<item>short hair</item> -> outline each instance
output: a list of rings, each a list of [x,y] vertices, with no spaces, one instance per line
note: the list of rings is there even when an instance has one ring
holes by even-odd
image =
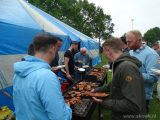
[[[49,48],[51,45],[56,45],[57,41],[55,37],[53,35],[46,33],[42,33],[38,35],[33,39],[34,52],[35,51],[36,52],[37,51],[46,52]]]
[[[31,43],[28,48],[28,55],[34,55],[34,48],[33,43]]]
[[[80,51],[84,50],[86,51],[88,50],[84,47],[83,46],[80,50]]]
[[[122,51],[123,47],[123,43],[122,42],[119,38],[113,37],[112,37],[108,39],[103,43],[102,47],[103,45],[103,47],[107,46],[116,52],[118,51]]]
[[[55,37],[56,40],[59,41],[63,42],[63,40],[59,37]]]
[[[138,30],[132,30],[127,33],[131,33],[137,38],[139,38],[139,36],[142,40],[142,35],[140,31]]]

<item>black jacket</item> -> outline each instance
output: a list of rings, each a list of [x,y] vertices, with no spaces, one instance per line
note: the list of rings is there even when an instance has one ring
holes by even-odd
[[[141,67],[141,62],[137,59],[128,55],[129,54],[124,53],[114,62],[113,67],[113,76],[112,81],[110,87],[110,98],[107,99],[103,101],[102,105],[107,108],[110,108],[112,111],[112,120],[122,120],[133,119],[137,120],[138,119],[142,120],[145,119],[146,115],[145,104],[145,98],[144,85],[144,81],[142,76],[139,70],[140,65]],[[107,90],[107,87],[106,86],[99,88],[95,89],[95,91],[103,91]]]

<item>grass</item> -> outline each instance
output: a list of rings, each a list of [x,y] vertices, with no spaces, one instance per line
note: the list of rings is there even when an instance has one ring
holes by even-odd
[[[150,104],[150,108],[149,115],[152,116],[157,116],[153,119],[151,118],[148,120],[160,120],[160,102],[156,97],[157,93],[156,90],[157,86],[155,83],[154,88],[153,99]]]
[[[160,101],[157,99],[156,98],[157,93],[155,92],[154,91],[153,100],[151,100],[150,105],[150,110],[148,116],[149,119],[147,120],[160,120]],[[111,111],[107,109],[105,109],[101,107],[102,110],[101,110],[103,114],[103,119],[111,120]],[[92,115],[90,120],[98,120],[98,106],[97,106],[93,114],[94,115]],[[100,57],[102,58],[102,62],[98,65],[95,67],[100,67],[104,65],[105,64],[107,64],[107,61],[103,55]],[[106,79],[111,80],[111,73],[106,73],[108,74],[108,78]],[[156,86],[153,88],[156,89]]]
[[[108,63],[107,59],[104,57],[104,55],[99,56],[101,57],[101,63],[96,66],[97,67],[102,67],[103,65]]]

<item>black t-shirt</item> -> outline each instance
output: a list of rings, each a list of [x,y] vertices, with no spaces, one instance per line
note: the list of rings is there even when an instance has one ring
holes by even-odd
[[[73,56],[80,51],[78,50],[73,49],[72,52]]]
[[[69,71],[70,75],[74,75],[74,56],[72,52],[68,50],[67,50],[64,55],[64,57],[65,57],[69,58],[68,67],[69,67]]]

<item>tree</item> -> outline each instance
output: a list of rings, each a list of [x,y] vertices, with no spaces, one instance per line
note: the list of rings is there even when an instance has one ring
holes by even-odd
[[[106,39],[111,36],[111,35],[114,31],[113,30],[114,25],[112,22],[111,16],[109,15],[104,14],[103,9],[100,7],[96,7],[95,4],[91,3],[87,3],[89,2],[86,0],[29,0],[29,2],[43,10],[53,16],[60,20],[76,29],[85,34],[91,37],[95,37],[101,39],[101,38]]]
[[[154,43],[158,40],[160,40],[160,28],[159,27],[155,27],[150,29],[145,33],[144,34],[143,38],[146,42],[147,41],[148,44],[150,45]]]

